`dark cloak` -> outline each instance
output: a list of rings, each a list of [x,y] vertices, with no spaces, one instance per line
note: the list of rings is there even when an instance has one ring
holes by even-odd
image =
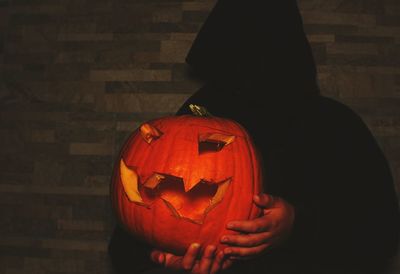
[[[183,105],[178,114],[189,114],[188,104],[192,103],[204,106],[214,115],[234,119],[243,125],[250,133],[263,158],[265,192],[284,198],[295,207],[296,217],[292,235],[284,244],[254,259],[237,263],[227,272],[238,273],[358,273],[382,273],[397,249],[400,227],[398,204],[389,165],[375,139],[359,116],[343,104],[319,95],[316,79],[316,69],[311,50],[303,30],[302,20],[295,1],[248,1],[220,0],[210,14],[199,33],[187,57],[187,61],[195,75],[207,83]],[[117,226],[110,243],[109,250],[116,273],[135,273],[154,268],[147,257],[151,247],[137,242]]]

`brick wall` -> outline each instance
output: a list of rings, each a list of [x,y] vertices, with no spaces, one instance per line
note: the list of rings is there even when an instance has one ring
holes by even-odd
[[[174,112],[186,98],[201,85],[188,78],[183,58],[215,1],[112,0],[0,0],[0,246],[0,273],[8,274],[21,273],[111,273],[106,253],[107,242],[114,223],[108,199],[108,191],[111,168],[121,145],[130,132],[142,121]],[[399,190],[400,183],[400,1],[393,0],[299,0],[307,33],[318,65],[319,81],[323,94],[337,99],[349,105],[362,116],[378,139],[390,162]]]

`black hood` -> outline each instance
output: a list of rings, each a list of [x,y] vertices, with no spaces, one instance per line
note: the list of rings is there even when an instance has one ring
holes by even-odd
[[[316,82],[316,68],[311,49],[304,32],[301,16],[295,0],[274,0],[270,1],[254,0],[243,1],[229,0],[219,0],[203,25],[196,38],[187,56],[186,61],[191,67],[197,76],[208,82],[219,82],[223,84],[231,85],[240,90],[262,92],[269,95],[276,94],[318,94],[318,88]]]

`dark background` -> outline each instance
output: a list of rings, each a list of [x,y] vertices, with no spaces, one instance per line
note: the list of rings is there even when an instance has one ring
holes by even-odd
[[[8,274],[21,273],[112,273],[106,252],[114,221],[109,202],[108,192],[112,167],[123,141],[142,121],[172,113],[202,84],[189,78],[184,58],[198,30],[216,1],[124,0],[0,0],[0,236],[0,273]],[[391,165],[398,191],[400,187],[400,0],[299,0],[306,31],[318,66],[318,78],[322,94],[336,99],[352,107],[364,120],[377,138]],[[400,258],[393,269],[393,273],[400,272]]]

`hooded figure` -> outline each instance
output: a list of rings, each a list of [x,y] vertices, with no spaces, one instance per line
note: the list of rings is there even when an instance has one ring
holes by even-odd
[[[326,273],[382,273],[397,250],[400,227],[400,216],[393,181],[387,161],[373,136],[358,115],[347,107],[333,100],[320,96],[316,78],[316,69],[310,46],[305,35],[300,14],[295,0],[265,1],[249,1],[219,0],[198,34],[186,59],[195,76],[203,80],[206,84],[186,101],[177,114],[190,114],[189,104],[204,106],[211,114],[236,120],[248,130],[263,158],[264,189],[267,193],[285,200],[295,208],[295,217],[290,236],[285,242],[264,252],[254,259],[237,262],[225,272],[230,273]],[[116,228],[110,243],[110,254],[116,273],[139,273],[151,266],[148,256],[151,247],[136,242],[120,228]],[[138,268],[133,272],[133,264]]]
[[[300,92],[314,94],[318,92],[316,84],[316,70],[310,46],[303,31],[302,20],[295,1],[291,0],[266,2],[251,0],[244,3],[240,1],[219,0],[199,32],[186,59],[187,63],[191,66],[197,76],[208,82],[214,81],[243,88],[248,92],[279,95]]]

